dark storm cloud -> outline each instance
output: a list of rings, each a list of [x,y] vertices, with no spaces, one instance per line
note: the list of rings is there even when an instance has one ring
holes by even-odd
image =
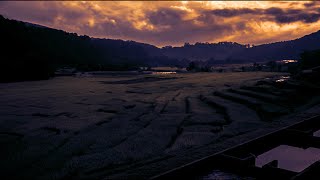
[[[247,8],[242,8],[244,9],[218,9],[210,11],[213,14],[217,16],[226,17],[231,17],[247,14],[255,14],[257,13],[256,10]]]
[[[255,16],[260,16],[271,21],[275,21],[278,23],[291,23],[300,21],[306,23],[312,23],[316,22],[320,20],[320,16],[319,9],[317,9],[317,13],[315,9],[314,12],[307,12],[303,9],[286,9],[286,10],[279,8],[271,7],[273,8],[263,9],[250,9],[246,8],[238,9],[222,9],[214,10],[210,11],[211,14],[216,16],[227,17],[238,17],[243,15],[247,15],[249,14]]]
[[[307,12],[303,9],[293,9],[283,10],[279,8],[271,8],[266,10],[265,9],[264,13],[269,15],[269,17],[279,23],[291,23],[300,21],[306,23],[312,23],[317,22],[320,18],[320,13],[316,12]]]
[[[304,4],[304,6],[309,8],[310,7],[319,6],[320,4],[320,2],[318,1],[314,1],[312,2],[308,3],[310,2]]]
[[[320,14],[318,13],[308,13],[310,14],[304,13],[300,13],[296,15],[287,15],[279,16],[275,16],[275,20],[279,23],[290,23],[294,22],[301,21],[305,23],[313,23],[319,21],[320,17]]]
[[[186,12],[184,11],[167,8],[161,8],[154,12],[150,12],[146,14],[147,20],[148,18],[150,22],[155,25],[171,25],[179,23],[182,21],[182,18]]]
[[[255,14],[266,14],[276,16],[280,16],[284,14],[285,13],[282,9],[273,7],[274,8],[269,8],[264,10],[262,9],[256,10],[257,13]]]

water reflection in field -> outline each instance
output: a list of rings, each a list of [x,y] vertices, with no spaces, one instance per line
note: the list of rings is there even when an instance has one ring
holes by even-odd
[[[300,172],[311,165],[312,164],[319,160],[320,160],[320,149],[316,148],[310,147],[306,149],[296,147],[285,145],[281,145],[271,150],[260,155],[256,158],[256,165],[257,167],[261,167],[266,164],[274,160],[278,160],[278,166],[279,168],[288,170],[296,172]]]
[[[281,76],[280,78],[275,81],[277,82],[284,82],[290,79],[290,76]]]
[[[166,72],[152,72],[152,74],[161,75],[172,74],[176,74],[176,72],[173,72],[170,71]]]
[[[320,130],[319,130],[315,132],[314,131],[313,136],[318,137],[320,137]]]
[[[252,180],[255,178],[249,177],[244,177],[231,173],[219,170],[215,169],[217,170],[214,170],[207,175],[202,177],[201,179],[204,180]]]

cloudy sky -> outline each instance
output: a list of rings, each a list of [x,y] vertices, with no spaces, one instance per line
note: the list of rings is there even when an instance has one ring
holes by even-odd
[[[225,2],[221,1],[198,1],[194,2],[190,1],[150,2],[151,1],[136,2],[132,1],[128,2],[121,1],[121,2],[108,1],[96,2],[75,1],[71,2],[64,1],[52,2],[37,1],[33,2],[8,2],[0,2],[0,13],[8,18],[26,21],[46,26],[80,34],[85,34],[94,37],[131,40],[152,44],[160,47],[167,45],[179,46],[185,43],[207,42],[233,41],[245,44],[260,44],[297,38],[310,33],[320,30],[320,3],[315,1],[288,1],[284,2],[274,1],[229,1]]]

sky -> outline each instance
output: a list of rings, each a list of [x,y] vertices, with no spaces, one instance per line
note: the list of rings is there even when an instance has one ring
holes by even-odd
[[[228,41],[255,45],[294,39],[320,30],[320,2],[314,1],[203,1],[102,1],[51,1],[47,2],[43,1],[35,1],[31,2],[21,1],[6,1],[0,3],[0,14],[10,19],[25,21],[50,27],[93,37],[115,39],[132,40],[155,45],[159,47],[169,45],[176,46],[180,46],[187,42],[192,44],[198,42],[207,42],[212,43],[224,41]]]

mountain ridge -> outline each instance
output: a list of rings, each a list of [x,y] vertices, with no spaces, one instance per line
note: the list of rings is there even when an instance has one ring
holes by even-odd
[[[290,40],[273,42],[257,45],[252,47],[248,44],[242,44],[235,42],[220,42],[216,43],[198,42],[194,44],[185,43],[185,45],[181,46],[170,46],[158,47],[152,44],[130,40],[115,39],[107,38],[101,38],[89,37],[93,40],[100,41],[112,41],[116,43],[122,42],[125,43],[131,43],[144,48],[148,56],[157,56],[161,57],[166,56],[171,59],[186,60],[192,61],[196,60],[205,61],[209,60],[224,61],[237,61],[241,62],[252,61],[265,61],[292,58],[297,59],[302,52],[306,50],[314,50],[320,48],[320,45],[317,46],[317,43],[304,43],[300,41],[306,41],[306,39],[313,41],[315,35],[320,42],[320,30],[317,31],[303,36],[295,39]],[[299,48],[295,47],[293,50],[285,49],[281,48],[282,53],[280,53],[278,49],[277,52],[270,53],[271,50],[262,50],[259,48],[265,48],[269,49],[271,47],[272,51],[276,51],[274,48],[281,46],[292,46],[292,43],[298,42],[301,47]],[[54,29],[54,28],[44,26],[28,22],[20,21],[31,26],[43,28]],[[232,44],[235,46],[230,46],[230,48],[226,48],[225,44]],[[67,31],[56,29],[55,30],[66,32]],[[260,51],[257,53],[252,51]],[[283,52],[287,52],[286,56]]]
[[[233,62],[237,63],[267,61],[285,59],[298,59],[302,52],[311,50],[320,49],[320,30],[292,40],[268,43],[255,46],[251,46],[248,44],[242,44],[235,42],[203,43],[198,42],[194,44],[185,43],[185,45],[176,47],[168,46],[159,48],[151,44],[129,40],[90,37],[86,35],[80,35],[49,27],[27,22],[8,19],[1,16],[2,21],[15,22],[25,25],[26,29],[18,31],[38,31],[33,33],[35,34],[44,31],[48,31],[49,34],[59,34],[57,38],[61,38],[61,37],[69,39],[83,39],[88,45],[91,48],[99,55],[98,62],[104,64],[121,64],[123,59],[125,61],[129,60],[131,64],[135,64],[151,66],[168,65],[175,65],[184,66],[191,61],[207,61],[221,63],[228,63]],[[49,39],[50,41],[55,41],[55,39]],[[83,46],[82,50],[86,50]],[[44,42],[38,42],[44,44]]]

